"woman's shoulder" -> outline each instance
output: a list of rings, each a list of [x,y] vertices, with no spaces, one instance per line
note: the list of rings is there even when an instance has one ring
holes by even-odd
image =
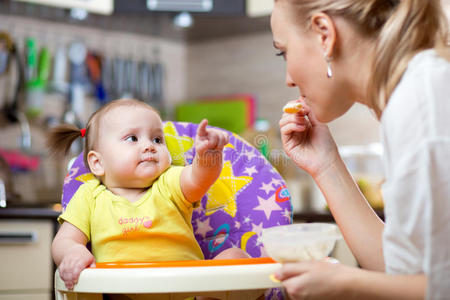
[[[391,108],[397,106],[403,110],[409,107],[414,110],[422,108],[422,109],[448,98],[450,87],[448,83],[450,80],[450,61],[440,55],[438,51],[434,49],[429,49],[417,53],[410,61],[401,80],[394,91],[389,101]]]
[[[382,125],[387,136],[395,137],[395,144],[410,142],[419,143],[437,136],[448,135],[444,128],[450,127],[448,116],[450,113],[450,104],[449,100],[450,90],[450,62],[438,54],[436,50],[432,49],[423,51],[415,55],[410,62],[401,80],[390,97],[388,104],[383,113],[381,120]]]
[[[436,49],[430,49],[424,50],[418,53],[411,59],[405,72],[404,77],[409,78],[413,78],[428,79],[434,82],[448,82],[450,74],[450,48],[446,48]]]

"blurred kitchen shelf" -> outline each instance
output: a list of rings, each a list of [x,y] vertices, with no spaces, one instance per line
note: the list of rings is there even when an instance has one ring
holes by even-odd
[[[334,218],[331,213],[330,211],[301,211],[303,212],[298,212],[294,213],[293,220],[294,218],[294,223],[303,222],[309,223],[314,222],[335,222]],[[375,211],[379,217],[383,220],[384,220],[384,211],[382,210],[375,210]]]
[[[146,7],[146,1],[141,0],[137,1],[115,0],[114,6],[115,10],[112,15],[89,14],[85,20],[78,20],[70,17],[70,10],[58,7],[45,6],[32,3],[25,3],[9,0],[0,0],[0,14],[11,16],[13,15],[61,23],[97,28],[110,31],[127,32],[164,38],[178,42],[193,43],[208,41],[213,39],[264,32],[270,32],[270,15],[251,17],[245,16],[245,6],[243,0],[221,0],[215,4],[215,9],[209,13],[191,13],[194,19],[193,27],[181,29],[173,25],[173,18],[179,12],[159,12],[149,11]]]

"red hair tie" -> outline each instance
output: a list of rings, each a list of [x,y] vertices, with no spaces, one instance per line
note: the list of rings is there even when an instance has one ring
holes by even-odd
[[[82,128],[84,129],[80,129],[81,137],[85,137],[86,132],[86,128]]]

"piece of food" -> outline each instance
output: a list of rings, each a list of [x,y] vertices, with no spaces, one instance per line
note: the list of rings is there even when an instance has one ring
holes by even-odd
[[[288,103],[283,107],[283,111],[287,113],[293,114],[298,112],[300,111],[302,107],[301,103],[296,102],[294,103]]]

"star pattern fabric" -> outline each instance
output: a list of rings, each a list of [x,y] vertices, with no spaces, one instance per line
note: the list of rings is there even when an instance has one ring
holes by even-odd
[[[83,174],[76,177],[76,180],[81,182],[84,183],[95,178],[94,174],[90,173],[85,173],[87,174]]]
[[[196,221],[197,228],[195,232],[195,234],[201,235],[204,239],[205,238],[207,233],[213,230],[213,229],[210,225],[210,218],[205,219],[207,220],[201,221],[198,218]]]
[[[257,173],[256,167],[254,166],[250,167],[246,167],[243,173],[249,175],[247,176],[251,176],[256,173]]]
[[[194,141],[191,137],[185,136],[180,136],[178,133],[176,128],[172,122],[167,122],[163,129],[165,137],[166,144],[171,154],[172,158],[172,164],[182,166],[186,165],[186,160],[184,154],[187,151],[194,145]]]
[[[236,198],[244,187],[248,185],[252,180],[254,178],[247,176],[235,176],[233,173],[231,162],[227,161],[223,164],[223,168],[218,180],[213,184],[207,193],[208,199],[206,206],[206,215],[209,215],[213,213],[218,209],[222,209],[231,216],[234,217],[237,211]]]
[[[78,173],[79,168],[77,167],[73,168],[71,168],[68,173],[64,180],[64,184],[69,184],[77,173]]]
[[[271,191],[275,191],[275,189],[272,185],[272,183],[268,182],[270,183],[264,183],[263,181],[261,188],[260,186],[260,190],[264,190],[266,194],[270,194]]]
[[[265,215],[267,220],[269,220],[272,213],[272,212],[277,211],[282,211],[282,209],[277,203],[275,199],[275,194],[272,195],[272,196],[266,199],[263,198],[259,196],[257,196],[259,203],[259,205],[254,208],[254,210],[258,210],[264,212]]]

